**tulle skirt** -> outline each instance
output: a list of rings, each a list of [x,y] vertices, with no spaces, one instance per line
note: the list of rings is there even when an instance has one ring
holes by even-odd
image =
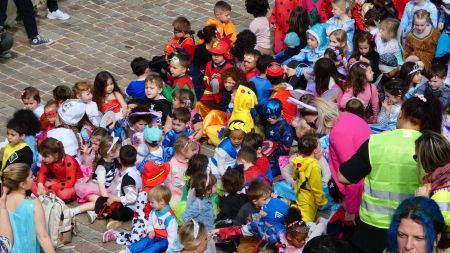
[[[77,195],[77,202],[80,203],[84,203],[89,202],[89,197],[94,195],[98,196],[102,195],[100,193],[98,184],[92,181],[88,181],[90,177],[84,177],[86,178],[82,178],[77,181],[74,187]],[[116,188],[118,183],[115,179],[110,186],[106,189],[109,194],[114,195],[116,194]]]

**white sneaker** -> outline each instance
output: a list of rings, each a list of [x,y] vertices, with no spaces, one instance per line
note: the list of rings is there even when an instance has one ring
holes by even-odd
[[[94,211],[87,211],[87,213],[88,219],[91,224],[94,223],[95,219],[96,221],[97,215]]]
[[[53,12],[48,12],[47,18],[54,20],[52,19],[66,20],[70,18],[70,15],[66,14],[68,13],[65,13],[58,9],[59,10],[57,10]]]

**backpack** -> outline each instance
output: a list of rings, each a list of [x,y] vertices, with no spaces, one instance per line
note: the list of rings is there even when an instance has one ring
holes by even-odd
[[[72,234],[76,234],[76,225],[75,220],[70,216],[69,207],[66,206],[63,200],[56,196],[54,192],[48,192],[47,194],[38,196],[41,203],[44,211],[44,216],[45,220],[46,228],[51,240],[54,247],[59,248],[64,246],[72,241]]]

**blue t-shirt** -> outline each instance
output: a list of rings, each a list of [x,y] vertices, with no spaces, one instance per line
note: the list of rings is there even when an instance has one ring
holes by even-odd
[[[268,79],[263,78],[259,75],[257,75],[250,79],[250,81],[254,83],[256,88],[256,93],[258,101],[258,104],[264,104],[270,97],[272,93],[272,85]]]
[[[142,99],[146,98],[145,91],[145,80],[135,80],[131,81],[126,89],[126,91],[127,95],[133,98]]]

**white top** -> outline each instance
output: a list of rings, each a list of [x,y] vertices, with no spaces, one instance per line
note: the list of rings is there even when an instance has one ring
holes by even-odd
[[[33,110],[33,112],[37,117],[39,120],[40,118],[44,112],[44,105],[40,104]]]
[[[77,139],[75,134],[72,130],[65,128],[59,127],[61,128],[56,128],[48,131],[47,136],[47,138],[50,137],[54,138],[58,140],[63,144],[65,153],[71,156],[76,157],[78,156],[79,148]]]
[[[262,48],[270,49],[271,47],[271,37],[269,20],[265,17],[257,17],[251,22],[249,27],[251,31],[255,34],[257,41],[257,46],[261,47]]]
[[[96,103],[92,101],[88,102],[90,103],[86,103],[86,114],[93,125],[97,127],[99,126],[101,116]]]

